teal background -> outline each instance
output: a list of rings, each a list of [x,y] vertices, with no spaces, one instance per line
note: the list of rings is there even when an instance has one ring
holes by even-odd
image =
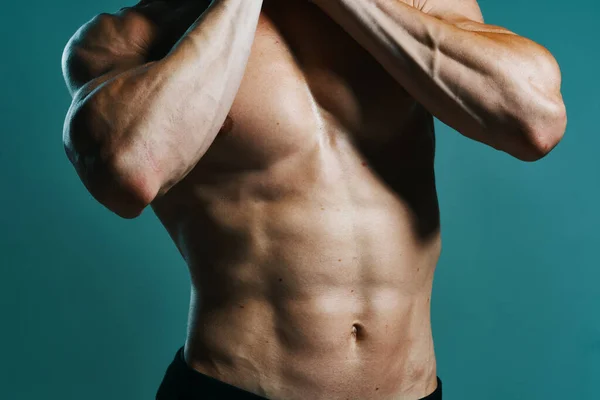
[[[569,119],[565,140],[546,158],[536,163],[524,163],[465,138],[438,122],[437,176],[442,213],[444,247],[434,282],[432,313],[439,376],[444,380],[444,400],[479,400],[600,398],[594,387],[600,380],[600,267],[597,255],[600,223],[599,137],[596,119],[600,113],[598,2],[583,0],[572,7],[564,2],[534,1],[480,1],[487,23],[503,26],[546,46],[558,58],[563,74],[563,91]],[[0,331],[0,398],[11,400],[56,399],[153,399],[168,363],[184,341],[190,288],[185,264],[150,209],[136,220],[123,220],[97,204],[85,190],[65,156],[61,141],[62,124],[70,99],[61,77],[60,58],[65,43],[78,27],[98,12],[113,12],[125,4],[113,0],[94,1],[13,1],[0,15],[0,36],[2,43],[0,109],[0,170],[3,177],[0,200],[0,310],[3,319]]]

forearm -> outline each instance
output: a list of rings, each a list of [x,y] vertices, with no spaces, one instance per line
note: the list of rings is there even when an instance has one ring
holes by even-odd
[[[216,136],[231,106],[243,75],[253,40],[262,0],[216,0],[210,8],[194,23],[183,37],[163,59],[124,72],[105,82],[84,98],[80,99],[71,110],[70,131],[83,137],[79,146],[74,145],[79,161],[80,176],[87,177],[86,185],[97,199],[114,210],[108,203],[127,202],[132,210],[119,213],[134,216],[158,195],[165,192],[186,175],[206,151]],[[118,187],[122,192],[121,199],[110,198]]]
[[[492,27],[474,23],[452,24],[426,14],[397,0],[315,0],[314,2],[342,26],[381,63],[385,69],[420,103],[440,120],[466,136],[507,152],[521,159],[535,159],[537,148],[548,146],[544,143],[532,143],[538,140],[546,140],[551,143],[565,131],[561,122],[564,106],[560,93],[560,72],[555,60],[543,47],[499,27]]]

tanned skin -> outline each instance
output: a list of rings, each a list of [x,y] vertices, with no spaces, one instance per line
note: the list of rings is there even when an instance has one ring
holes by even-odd
[[[63,72],[74,101],[65,120],[64,139],[66,152],[86,187],[99,202],[123,218],[135,218],[150,204],[189,266],[192,289],[185,360],[195,370],[271,399],[418,399],[435,391],[437,370],[430,321],[430,299],[434,273],[441,249],[440,222],[434,175],[434,115],[467,137],[529,162],[545,156],[562,139],[567,119],[560,91],[560,72],[554,58],[541,46],[498,26],[485,25],[475,0],[215,0],[149,1],[109,14],[101,14],[84,25],[67,44],[63,57]]]

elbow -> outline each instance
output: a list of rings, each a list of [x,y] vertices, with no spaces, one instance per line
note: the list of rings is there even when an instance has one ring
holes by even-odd
[[[140,216],[145,208],[150,204],[154,197],[149,196],[145,193],[135,193],[131,191],[127,191],[119,198],[114,196],[114,203],[106,202],[103,205],[118,216],[124,219],[134,219]]]
[[[99,172],[96,177],[96,183],[95,192],[98,194],[97,199],[107,208],[122,218],[127,219],[134,219],[141,215],[143,211],[156,197],[158,193],[158,187],[154,183],[154,178],[138,168],[124,167],[118,160],[101,167]]]
[[[567,112],[560,90],[562,78],[558,64],[552,55],[545,49],[540,47],[537,57],[532,57],[533,63],[530,72],[527,76],[527,81],[521,80],[519,87],[527,89],[520,91],[521,95],[516,112],[518,124],[521,128],[521,134],[526,151],[523,160],[532,162],[542,159],[552,151],[563,138],[567,124]]]
[[[85,128],[85,124],[74,125],[70,123],[64,127],[63,142],[66,154],[88,191],[97,201],[122,218],[131,219],[138,217],[157,195],[159,190],[158,177],[154,170],[148,167],[147,157],[141,151],[135,151],[136,144],[125,146],[117,146],[113,143],[93,139],[98,134]],[[115,147],[119,150],[109,150]]]
[[[122,218],[133,219],[141,215],[143,211],[156,197],[158,193],[158,186],[153,175],[145,172],[131,155],[118,155],[105,159],[104,157],[87,155],[88,156],[69,157],[77,159],[75,166],[79,176],[91,195],[102,205]]]
[[[543,112],[535,113],[520,117],[518,124],[519,128],[509,141],[513,143],[510,147],[511,151],[505,150],[505,151],[521,161],[530,162],[538,161],[548,155],[558,144],[563,138],[567,124],[567,117],[565,105],[562,101],[555,102]]]
[[[117,193],[120,193],[120,197],[111,210],[123,218],[130,219],[138,217],[148,205],[152,203],[158,194],[160,187],[157,174],[147,164],[147,158],[144,153],[137,153],[126,153],[116,158],[108,167],[110,173],[111,180],[118,188]]]
[[[541,159],[548,155],[560,142],[563,139],[567,124],[567,120],[566,109],[563,102],[555,106],[551,112],[548,112],[546,117],[541,119],[541,123],[530,124],[524,133],[529,150],[527,156],[523,161],[533,162]]]

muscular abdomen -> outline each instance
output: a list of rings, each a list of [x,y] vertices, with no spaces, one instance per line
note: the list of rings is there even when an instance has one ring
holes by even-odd
[[[194,290],[188,345],[191,360],[199,370],[249,390],[278,398],[301,398],[300,393],[311,393],[310,398],[336,398],[337,394],[353,393],[362,399],[375,388],[364,388],[364,381],[377,383],[382,395],[396,393],[403,385],[429,378],[435,365],[429,324],[429,304],[432,276],[439,252],[439,238],[422,240],[417,232],[418,220],[409,205],[379,178],[346,139],[340,136],[334,145],[313,147],[294,154],[265,169],[235,173],[205,173],[209,183],[203,183],[199,173],[184,187],[179,188],[176,214],[162,218],[189,264]]]

